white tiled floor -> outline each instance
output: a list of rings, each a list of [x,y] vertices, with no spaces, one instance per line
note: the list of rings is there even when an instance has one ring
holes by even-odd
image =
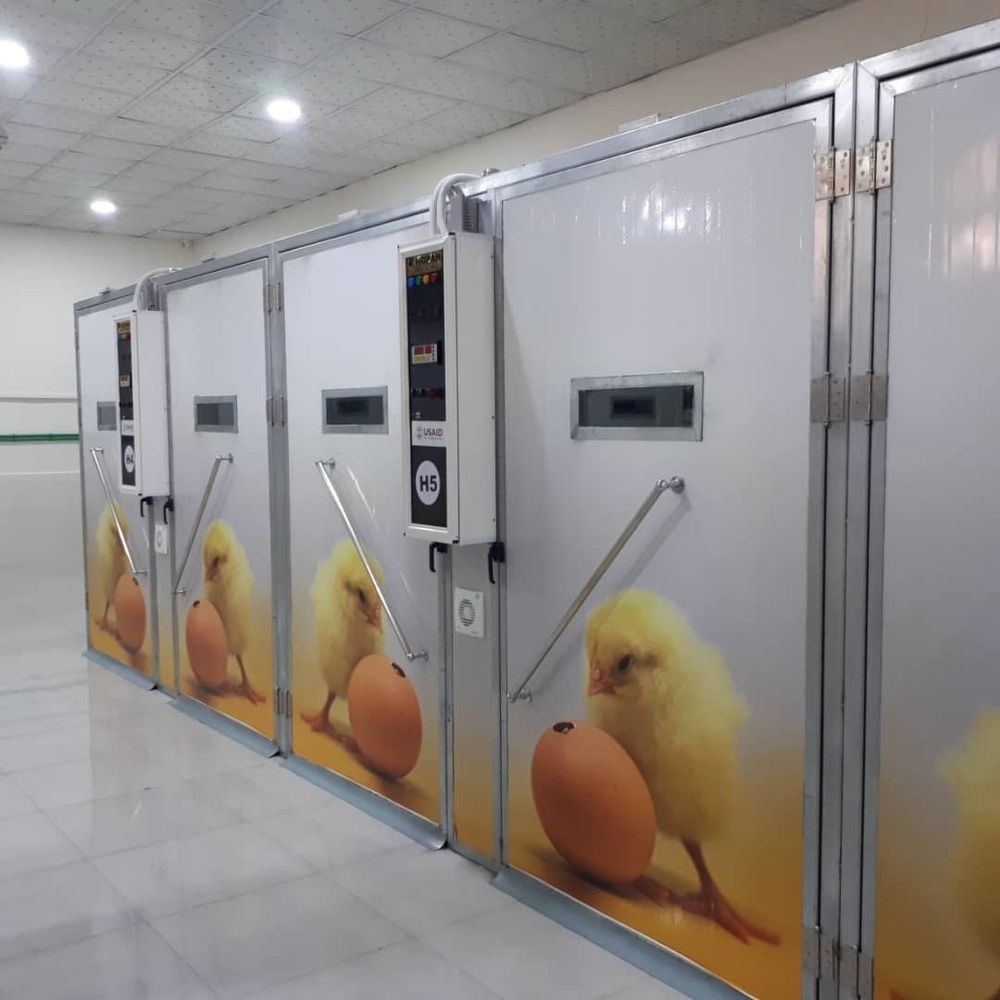
[[[0,608],[0,1000],[197,1000],[218,997],[270,1000],[498,1000],[602,1000],[684,1000],[671,990],[492,888],[485,872],[448,852],[430,852],[352,807],[177,711],[163,694],[147,692],[81,658],[79,584],[41,583]],[[10,593],[1,573],[0,591]]]

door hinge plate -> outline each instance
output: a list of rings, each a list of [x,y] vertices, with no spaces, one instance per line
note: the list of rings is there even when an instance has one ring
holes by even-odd
[[[274,693],[276,713],[281,717],[291,719],[291,710],[292,696],[290,691],[286,691],[276,686]]]
[[[816,201],[827,201],[851,194],[853,183],[853,151],[849,149],[838,150],[832,149],[826,153],[818,155],[816,159]]]
[[[811,380],[810,415],[811,422],[825,425],[844,421],[846,417],[846,379],[831,377],[828,373]]]
[[[278,410],[278,416],[279,426],[284,427],[287,425],[287,398],[283,396],[277,398]]]
[[[838,942],[830,936],[822,933],[820,929],[805,927],[803,934],[803,963],[807,971],[819,981],[835,982],[839,949]]]
[[[265,284],[264,290],[265,312],[271,312],[281,311],[283,307],[283,288],[281,282]]]
[[[850,420],[861,421],[868,423],[887,420],[888,376],[867,373],[854,377],[851,381],[850,406]]]
[[[859,148],[855,158],[855,191],[860,192],[871,192],[890,187],[892,178],[892,140],[871,142]]]
[[[275,402],[273,397],[267,397],[265,402],[266,424],[269,427],[275,427]]]

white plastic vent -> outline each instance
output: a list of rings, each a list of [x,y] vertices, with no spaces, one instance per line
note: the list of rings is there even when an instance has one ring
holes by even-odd
[[[454,592],[454,612],[455,630],[457,634],[478,638],[483,638],[485,634],[485,626],[483,610],[484,594],[479,592],[456,588]]]

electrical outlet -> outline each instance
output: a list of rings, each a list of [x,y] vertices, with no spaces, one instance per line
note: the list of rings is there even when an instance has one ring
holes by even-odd
[[[158,555],[165,556],[169,555],[169,528],[166,524],[155,524],[154,542],[155,550]]]

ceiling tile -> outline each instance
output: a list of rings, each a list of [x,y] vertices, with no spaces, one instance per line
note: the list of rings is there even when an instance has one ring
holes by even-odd
[[[203,42],[213,42],[221,35],[234,27],[247,16],[245,11],[196,0],[135,0],[119,17],[120,21],[134,26]]]
[[[643,22],[628,15],[576,0],[564,0],[540,15],[516,23],[508,29],[513,34],[584,52],[597,45],[642,31],[646,27]]]
[[[97,56],[104,56],[114,59],[126,54],[134,62],[167,70],[175,70],[202,51],[204,47],[200,42],[119,24],[115,22],[108,26],[91,42],[87,45],[84,51]]]
[[[225,48],[302,65],[310,63],[346,41],[347,37],[331,30],[322,28],[314,24],[309,25],[283,20],[261,14],[221,43]]]
[[[282,89],[282,93],[299,101],[303,116],[292,126],[282,126],[271,118],[267,111],[267,107],[273,95],[265,95],[254,99],[237,109],[238,116],[264,121],[273,126],[278,125],[281,129],[280,134],[288,134],[289,128],[293,130],[312,123],[332,113],[338,108],[334,105],[326,104],[312,100],[302,100],[293,83]]]
[[[215,199],[216,206],[213,211],[218,212],[231,211],[243,204],[247,194],[258,192],[272,182],[248,178],[232,178],[234,185],[230,187],[221,187],[222,175],[217,177],[213,174],[207,174],[197,182],[185,186],[184,190],[188,190],[196,194],[200,193]],[[235,183],[246,181],[237,190]],[[209,177],[214,182],[210,184],[203,183]],[[248,186],[252,183],[253,187]]]
[[[704,2],[704,0],[595,0],[596,5],[655,22],[682,12]]]
[[[0,175],[13,178],[26,178],[31,176],[41,169],[41,165],[34,163],[27,163],[14,160],[9,160],[4,153],[0,158]]]
[[[728,44],[734,44],[756,35],[776,30],[807,17],[807,13],[799,8],[772,0],[740,0],[735,4],[730,0],[708,0],[695,8],[670,18],[662,22],[663,27],[678,34],[693,35]]]
[[[504,29],[517,22],[542,13],[546,7],[551,5],[551,0],[419,0],[418,6],[428,10],[460,18],[489,27],[497,29]]]
[[[141,180],[151,180],[165,183],[182,184],[194,179],[205,172],[202,169],[160,165],[145,160],[124,173],[121,177]]]
[[[346,35],[356,35],[385,19],[404,10],[404,5],[393,0],[326,0],[281,0],[267,11],[271,15],[308,24],[315,24]]]
[[[159,100],[169,101],[220,112],[230,111],[255,96],[252,88],[230,86],[216,81],[202,79],[184,74],[179,74],[152,93]]]
[[[93,172],[113,176],[132,166],[136,163],[136,159],[124,159],[105,156],[99,156],[73,151],[68,151],[63,153],[53,165],[59,168]]]
[[[170,144],[184,131],[177,126],[167,126],[118,117],[105,122],[97,130],[97,135],[104,137],[161,146]]]
[[[121,61],[117,58],[102,58],[92,54],[79,52],[71,54],[58,65],[53,74],[55,79],[85,86],[140,95],[163,79],[165,74],[162,69]],[[119,55],[134,55],[126,50]]]
[[[309,68],[290,82],[289,86],[301,98],[339,107],[347,105],[379,89],[378,83],[331,71],[327,66],[321,63]]]
[[[113,13],[115,9],[121,5],[121,0],[26,0],[26,5],[33,10],[46,14],[59,16],[66,15],[75,15],[103,20]]]
[[[40,77],[31,73],[6,71],[0,69],[0,98],[11,98],[18,99],[24,97],[39,82]]]
[[[96,156],[113,157],[117,159],[139,161],[157,150],[157,146],[134,142],[130,142],[96,136],[88,136],[75,143],[73,147],[75,151]]]
[[[104,120],[106,116],[81,110],[37,103],[25,100],[17,108],[11,120],[16,123],[38,126],[50,130],[73,131],[83,134],[91,131]]]
[[[149,201],[147,207],[154,210],[171,213],[178,217],[196,211],[209,211],[219,204],[218,192],[202,189],[194,189],[189,185],[185,185]]]
[[[266,145],[258,144],[259,148],[251,155],[254,161],[305,167],[311,166],[317,159],[325,155],[325,151],[321,144],[314,139],[312,132],[301,134],[297,133]]]
[[[58,40],[60,46],[69,49],[75,48],[88,40],[99,28],[101,21],[81,16],[65,15],[55,15],[28,5],[21,0],[0,0],[0,27],[7,34],[25,43],[39,42],[45,44],[52,44]]]
[[[594,93],[619,86],[635,77],[631,67],[599,62],[581,53],[538,41],[508,34],[497,34],[453,56],[455,61],[497,72],[507,72],[513,75],[585,93]]]
[[[98,173],[80,170],[65,169],[55,166],[43,167],[37,175],[37,179],[41,181],[73,185],[81,187],[96,187],[108,181],[112,175],[107,173]]]
[[[595,58],[621,65],[637,67],[636,78],[651,72],[662,70],[706,55],[720,47],[720,43],[690,35],[682,36],[656,25],[651,25],[641,33],[597,48],[593,52]]]
[[[352,39],[338,47],[318,64],[330,71],[347,76],[357,76],[369,80],[386,83],[392,83],[431,69],[440,63],[435,59],[410,53],[365,39]]]
[[[41,147],[56,149],[62,149],[69,148],[82,138],[80,134],[65,130],[59,130],[11,122],[4,125],[12,144],[16,142]]]
[[[186,231],[198,234],[199,236],[210,235],[227,228],[232,224],[224,217],[201,212],[195,212],[182,217],[176,220],[178,227]]]
[[[516,78],[490,91],[487,96],[490,105],[532,116],[541,114],[574,103],[584,97],[583,93],[563,88]]]
[[[117,193],[141,196],[145,199],[155,197],[168,191],[175,187],[174,183],[156,180],[145,177],[137,177],[125,174],[114,178],[103,187],[105,191]]]
[[[411,88],[461,100],[467,100],[479,103],[488,103],[514,81],[512,76],[462,64],[451,60],[437,61],[427,70],[403,79],[401,83]]]
[[[364,161],[372,172],[380,172],[401,164],[416,161],[428,155],[428,150],[423,147],[398,142],[384,141],[379,141],[368,145],[357,151],[355,155]]]
[[[30,100],[36,103],[86,111],[103,117],[117,113],[129,100],[127,95],[117,92],[89,87],[52,78],[48,78],[36,85],[31,91]]]
[[[173,126],[186,131],[191,131],[215,120],[218,116],[216,112],[160,99],[154,97],[132,104],[120,117],[130,120],[158,124],[164,126]]]
[[[184,72],[189,75],[245,87],[254,91],[273,89],[278,84],[301,69],[298,65],[239,52],[214,49],[188,67]]]
[[[6,160],[39,165],[49,163],[59,155],[60,151],[51,147],[37,146],[22,142],[10,142],[3,147],[2,158]]]
[[[205,171],[212,170],[218,167],[223,166],[232,161],[225,157],[189,151],[173,149],[160,149],[150,156],[148,162],[166,166],[180,167]]]
[[[183,231],[179,231],[171,229],[164,229],[145,234],[145,238],[150,239],[184,243],[196,241],[201,238],[199,234]]]
[[[317,127],[378,138],[395,128],[420,121],[458,105],[454,99],[396,87],[387,87],[356,102],[319,123]]]
[[[430,148],[438,149],[456,145],[510,126],[524,120],[525,116],[518,113],[476,104],[466,104],[455,109],[436,116],[422,123],[411,125],[397,131],[393,137],[400,142],[426,145]]]
[[[271,181],[252,177],[238,176],[216,171],[205,175],[199,179],[198,183],[200,187],[219,191],[240,192],[244,193],[258,191],[267,186]]]
[[[371,136],[332,128],[326,123],[322,123],[303,133],[303,139],[308,145],[312,158],[301,162],[289,161],[287,165],[305,167],[312,166],[314,161],[324,159],[329,156],[353,151],[372,141]],[[287,162],[281,159],[273,162]]]
[[[296,127],[292,125],[284,125],[276,122],[235,115],[230,115],[214,122],[204,129],[208,133],[266,143],[294,131]]]
[[[263,148],[263,144],[247,140],[200,131],[176,141],[178,148],[227,157],[246,157],[253,158],[256,151]]]
[[[29,44],[30,66],[30,72],[37,75],[45,74],[54,68],[58,62],[69,55],[70,51],[67,47],[35,41]]]
[[[411,8],[400,15],[378,25],[366,33],[366,38],[412,53],[436,57],[445,57],[492,34],[492,29],[463,20],[415,8]]]

